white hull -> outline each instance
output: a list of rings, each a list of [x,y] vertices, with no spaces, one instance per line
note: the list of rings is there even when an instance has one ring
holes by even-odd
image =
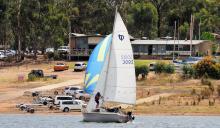
[[[125,123],[129,121],[132,121],[132,119],[127,115],[119,113],[107,112],[92,112],[88,113],[82,113],[83,115],[83,121],[88,122],[114,122],[121,123]]]

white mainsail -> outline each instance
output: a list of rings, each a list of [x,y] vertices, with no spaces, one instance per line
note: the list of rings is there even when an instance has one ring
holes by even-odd
[[[107,72],[107,78],[105,83],[104,94],[104,101],[124,103],[127,104],[135,104],[136,102],[136,84],[135,73],[133,55],[132,49],[128,32],[122,19],[119,13],[117,11],[116,13],[114,25],[112,43],[110,49],[109,62]]]
[[[135,73],[133,55],[132,49],[128,32],[122,19],[119,13],[117,11],[116,13],[114,25],[112,42],[110,48],[109,52],[106,57],[103,69],[97,82],[96,88],[95,89],[86,108],[87,112],[92,112],[96,105],[95,100],[95,95],[98,91],[104,98],[104,102],[115,102],[129,104],[135,104],[136,102],[136,84]],[[101,103],[99,104],[102,104],[102,100]]]

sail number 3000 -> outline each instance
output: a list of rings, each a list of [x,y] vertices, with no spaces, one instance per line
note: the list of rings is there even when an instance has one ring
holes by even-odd
[[[130,55],[121,55],[122,64],[133,64],[134,62],[133,61],[133,57]]]

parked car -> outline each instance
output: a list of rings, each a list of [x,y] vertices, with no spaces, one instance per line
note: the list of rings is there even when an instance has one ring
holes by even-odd
[[[189,57],[185,59],[181,62],[184,64],[195,64],[202,60],[204,58],[200,57]]]
[[[15,50],[11,50],[9,49],[5,51],[6,55],[9,56],[15,56],[16,55],[16,51]]]
[[[54,101],[55,100],[51,97],[39,97],[39,103],[45,105],[50,104],[48,103],[53,103]]]
[[[63,63],[57,63],[54,67],[54,71],[62,71],[70,69],[69,68],[69,66]]]
[[[72,96],[62,95],[57,95],[54,100],[54,104],[57,105],[59,105],[61,101],[65,100],[66,101],[72,101],[73,99],[73,97]]]
[[[77,99],[87,101],[89,101],[90,97],[90,94],[84,92],[84,90],[76,90],[75,93],[74,97]]]
[[[155,70],[155,66],[156,62],[153,62],[149,64],[149,69],[150,71],[154,71]]]
[[[46,48],[46,53],[54,53],[54,48]]]
[[[58,105],[60,110],[64,112],[69,112],[71,110],[80,110],[81,112],[82,107],[85,103],[83,101],[79,100],[65,101],[66,100],[62,101],[61,101],[59,105]]]
[[[81,71],[85,70],[87,65],[85,64],[87,63],[81,62],[76,62],[74,66],[74,71]]]
[[[82,88],[79,86],[68,86],[70,87],[66,87],[64,91],[64,94],[67,95],[75,95],[77,89],[78,90]]]
[[[37,70],[31,70],[31,71],[28,75],[29,78],[31,74],[32,75],[36,77],[40,77],[38,78],[43,77],[44,77],[44,75],[43,70],[39,70],[41,69]]]
[[[61,46],[56,50],[60,53],[69,53],[70,51],[70,50],[69,46]]]
[[[32,105],[24,104],[17,104],[16,107],[17,108],[21,110],[21,111],[25,111],[30,113],[34,113],[35,111]]]
[[[8,57],[2,52],[0,52],[0,60],[2,60]]]

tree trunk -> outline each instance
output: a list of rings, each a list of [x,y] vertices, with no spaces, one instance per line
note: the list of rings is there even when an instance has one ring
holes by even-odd
[[[156,36],[161,37],[161,32],[160,34],[161,27],[160,29],[161,23],[161,13],[159,9],[157,9],[158,15],[158,21],[157,25],[158,31],[158,35]]]

